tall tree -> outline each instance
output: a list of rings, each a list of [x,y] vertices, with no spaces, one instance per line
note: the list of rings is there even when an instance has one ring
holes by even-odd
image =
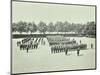
[[[69,31],[69,27],[70,23],[66,21],[63,23],[63,32],[68,32]]]
[[[61,21],[57,21],[55,25],[55,30],[58,32],[62,32],[63,30],[63,23]]]
[[[32,21],[33,28],[33,32],[36,32],[37,30],[37,25],[33,22]]]
[[[87,24],[84,30],[84,33],[87,35],[95,35],[96,33],[96,25],[94,21],[90,22],[87,22]]]
[[[22,21],[18,22],[18,32],[20,32],[21,33],[27,31],[25,29],[27,25],[27,23]]]
[[[38,30],[43,33],[45,34],[46,30],[47,32],[47,27],[46,23],[45,23],[41,21],[38,25]]]
[[[38,31],[37,30],[37,27],[35,23],[33,22],[31,23],[30,21],[28,24],[28,28],[31,33],[34,32]]]
[[[12,32],[16,32],[18,29],[17,23],[12,23]]]
[[[54,32],[55,30],[55,28],[52,22],[49,23],[47,28],[48,32]]]

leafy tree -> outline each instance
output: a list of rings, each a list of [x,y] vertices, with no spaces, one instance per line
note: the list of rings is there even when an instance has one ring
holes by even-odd
[[[24,29],[27,34],[29,31],[28,22]]]
[[[36,32],[37,30],[37,25],[33,22],[32,21],[33,28],[33,32]]]
[[[23,32],[24,32],[28,31],[26,30],[27,26],[27,22],[23,22]]]
[[[69,24],[66,20],[63,24],[63,32],[68,32],[69,31],[69,27],[70,23]]]
[[[41,21],[38,25],[38,30],[43,33],[45,34],[46,30],[47,32],[47,27],[46,23],[45,23]]]
[[[34,32],[38,31],[37,30],[37,27],[35,23],[33,21],[32,23],[28,23],[28,28],[31,33]]]
[[[12,23],[12,32],[16,32],[17,31],[21,33],[23,32],[27,32],[26,33],[30,31],[32,34],[32,32],[36,32],[38,30],[43,33],[45,34],[46,31],[51,32],[55,32],[53,31],[60,32],[78,32],[80,34],[91,35],[95,35],[96,33],[96,25],[94,21],[88,22],[87,23],[83,25],[84,24],[76,24],[74,23],[70,24],[70,23],[66,21],[63,23],[61,21],[57,21],[55,25],[51,22],[47,25],[49,26],[45,25],[47,24],[41,21],[40,22],[37,26],[34,22],[29,22],[29,23],[22,21],[20,21],[16,23]]]
[[[19,21],[18,24],[18,32],[23,33],[21,32],[26,32],[26,29],[27,23],[22,21]]]
[[[16,32],[18,29],[18,27],[16,23],[12,23],[12,32]]]
[[[87,35],[95,35],[96,33],[96,26],[95,22],[91,21],[93,22],[87,22],[87,24],[84,30],[84,33]]]
[[[62,32],[63,30],[63,23],[59,21],[57,22],[56,22],[55,26],[55,30],[58,32]]]
[[[52,22],[51,21],[48,25],[47,30],[50,32],[54,32],[55,30],[55,28]]]

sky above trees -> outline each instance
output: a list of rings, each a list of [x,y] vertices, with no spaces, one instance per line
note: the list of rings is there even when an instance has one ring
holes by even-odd
[[[12,2],[12,22],[16,22],[21,21],[31,22],[33,21],[37,24],[41,21],[45,22],[46,23],[51,23],[49,22],[57,23],[55,22],[60,21],[64,22],[67,21],[71,23],[86,23],[91,21],[95,21],[95,7],[93,6],[83,6],[71,5],[67,5],[51,4],[37,3],[23,2]]]

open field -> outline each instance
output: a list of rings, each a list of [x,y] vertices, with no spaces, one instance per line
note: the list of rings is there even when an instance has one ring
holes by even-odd
[[[77,56],[77,55],[76,51],[72,51],[68,52],[68,56],[67,54],[66,56],[64,52],[53,54],[51,54],[51,50],[48,42],[46,38],[44,38],[44,39],[46,43],[46,45],[39,45],[39,48],[37,49],[29,50],[29,52],[28,54],[25,50],[21,50],[21,52],[18,46],[17,48],[16,42],[22,39],[12,39],[12,72],[15,73],[19,73],[34,72],[52,71],[67,70],[83,69],[91,69],[95,68],[95,38],[79,37],[68,37],[68,38],[72,39],[74,38],[79,44],[80,39],[82,41],[80,42],[87,44],[87,48],[89,49],[85,50],[81,50],[80,52],[80,56]],[[93,49],[89,48],[91,47],[91,43],[93,43],[93,47],[94,47]]]

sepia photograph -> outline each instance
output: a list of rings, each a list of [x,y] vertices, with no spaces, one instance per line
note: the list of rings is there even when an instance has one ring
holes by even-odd
[[[95,70],[96,68],[96,5],[90,5],[74,4],[45,2],[27,1],[22,1],[12,0],[11,9],[11,73],[14,74],[21,74],[36,73],[53,72],[66,71],[85,70]]]

